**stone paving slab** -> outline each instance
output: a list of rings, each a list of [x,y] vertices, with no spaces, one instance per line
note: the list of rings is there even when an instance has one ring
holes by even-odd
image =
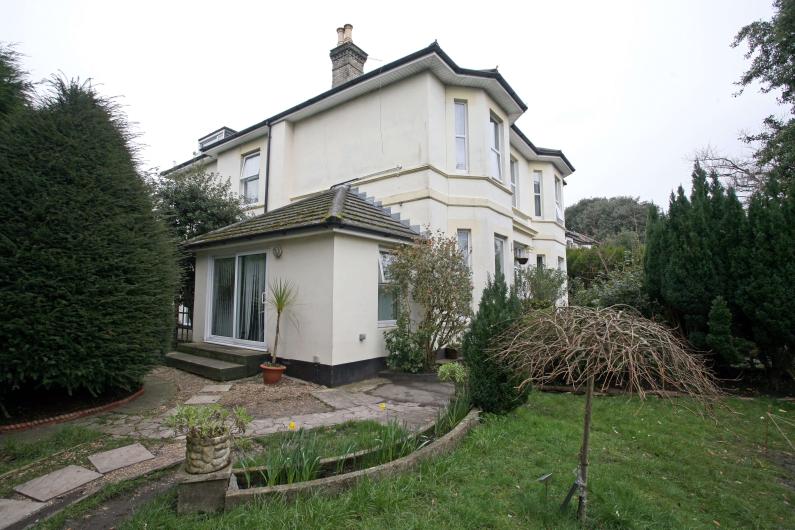
[[[70,491],[103,476],[91,470],[75,465],[71,465],[37,478],[15,487],[14,490],[21,494],[39,501],[47,501]]]
[[[7,499],[0,499],[0,530],[7,528],[22,520],[43,508],[45,503],[24,500],[26,501]]]
[[[185,402],[186,405],[191,405],[210,404],[217,403],[221,399],[221,395],[199,394],[194,396]]]
[[[220,384],[218,385],[208,385],[203,387],[199,392],[205,393],[224,392],[228,392],[231,388],[233,384]]]
[[[137,443],[115,449],[102,452],[89,456],[88,459],[100,473],[106,473],[124,467],[142,462],[154,458],[154,455],[139,443]]]

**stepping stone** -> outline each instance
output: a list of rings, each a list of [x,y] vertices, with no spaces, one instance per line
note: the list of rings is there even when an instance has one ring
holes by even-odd
[[[194,396],[185,402],[186,405],[191,405],[210,404],[217,403],[222,397],[219,395],[199,394]]]
[[[88,459],[100,473],[105,473],[154,458],[154,455],[149,452],[144,446],[139,443],[134,444],[102,452],[89,456]]]
[[[0,499],[0,530],[7,528],[24,519],[34,513],[42,509],[45,505],[45,503],[30,501],[25,501],[6,499]]]
[[[225,392],[229,391],[233,385],[229,384],[221,384],[219,385],[208,385],[202,388],[200,392],[204,393]]]
[[[46,501],[64,494],[70,491],[103,476],[101,474],[76,465],[71,465],[37,478],[15,487],[14,490],[21,494],[39,501]]]

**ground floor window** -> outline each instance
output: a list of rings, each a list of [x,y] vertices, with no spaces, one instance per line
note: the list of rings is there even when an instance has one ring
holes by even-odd
[[[391,278],[389,269],[395,255],[387,251],[380,251],[378,263],[378,321],[382,323],[391,323],[397,320],[398,306],[397,296],[390,289]]]
[[[545,267],[546,263],[545,259],[545,255],[541,254],[537,254],[536,259],[536,267],[541,268]]]
[[[266,288],[265,269],[265,253],[213,258],[211,315],[210,332],[212,336],[247,341],[264,342],[264,312],[263,301]]]

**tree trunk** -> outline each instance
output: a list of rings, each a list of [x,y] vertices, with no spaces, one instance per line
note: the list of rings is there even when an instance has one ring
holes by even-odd
[[[585,524],[587,512],[587,480],[588,462],[589,442],[591,425],[592,405],[594,390],[594,376],[589,376],[587,384],[582,444],[580,453],[579,474],[577,481],[579,489],[578,518],[581,524]]]
[[[274,346],[272,354],[272,363],[275,364],[277,363],[277,350],[279,338],[280,326],[280,322],[281,312],[277,312],[277,318],[275,334]]]

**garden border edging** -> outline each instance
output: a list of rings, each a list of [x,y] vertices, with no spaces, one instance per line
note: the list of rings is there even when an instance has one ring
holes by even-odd
[[[314,493],[319,492],[330,493],[339,491],[349,488],[359,481],[366,478],[383,478],[412,468],[421,462],[428,459],[448,452],[457,445],[475,424],[479,422],[480,411],[474,408],[451,431],[424,447],[406,456],[381,465],[330,477],[322,478],[299,483],[246,489],[242,490],[236,488],[236,483],[232,483],[225,496],[225,508],[227,509],[257,500],[265,497],[280,496],[289,501],[302,493]]]

